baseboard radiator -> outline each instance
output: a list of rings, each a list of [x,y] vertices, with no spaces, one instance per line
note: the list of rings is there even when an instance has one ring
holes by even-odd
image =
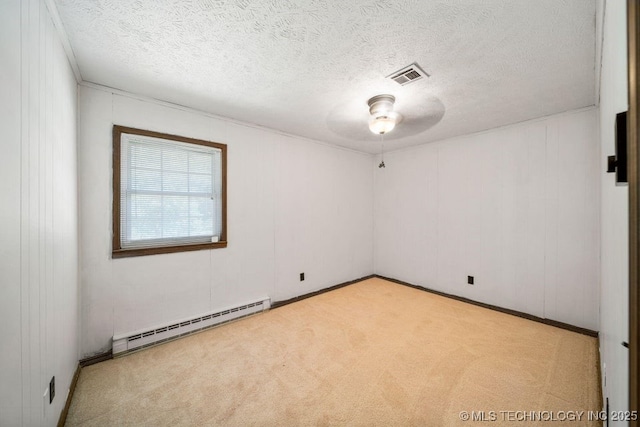
[[[191,318],[173,322],[148,329],[113,336],[113,355],[119,355],[145,347],[151,346],[180,336],[189,334],[223,323],[249,315],[270,309],[270,298],[264,298],[259,300],[250,302],[245,304],[204,314]]]

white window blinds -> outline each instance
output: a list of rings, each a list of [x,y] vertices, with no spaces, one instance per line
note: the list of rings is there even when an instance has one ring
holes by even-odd
[[[122,248],[133,248],[163,245],[198,243],[217,241],[222,229],[222,205],[221,150],[216,148],[178,142],[140,135],[122,133],[121,138],[121,181],[120,196],[121,216],[120,239]]]

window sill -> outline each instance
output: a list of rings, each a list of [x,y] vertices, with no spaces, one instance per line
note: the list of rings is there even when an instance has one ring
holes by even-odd
[[[152,247],[144,248],[122,249],[112,250],[112,259],[141,256],[160,254],[164,254],[181,252],[203,250],[223,248],[227,248],[227,241],[221,241],[213,243],[203,243],[183,245],[174,246]]]

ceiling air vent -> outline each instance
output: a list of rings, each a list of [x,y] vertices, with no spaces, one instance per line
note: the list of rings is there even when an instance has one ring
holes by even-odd
[[[393,73],[386,77],[393,80],[401,85],[405,85],[411,83],[424,77],[430,77],[424,70],[423,71],[417,63],[413,63],[405,67],[400,70]]]

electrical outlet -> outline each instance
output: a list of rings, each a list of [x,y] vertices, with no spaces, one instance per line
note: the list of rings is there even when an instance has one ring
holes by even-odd
[[[49,403],[51,404],[55,396],[55,376],[53,376],[49,384]]]
[[[304,281],[305,279],[305,273],[303,272],[301,273],[300,274],[300,281]]]
[[[473,285],[474,285],[474,276],[468,276],[468,284]]]

